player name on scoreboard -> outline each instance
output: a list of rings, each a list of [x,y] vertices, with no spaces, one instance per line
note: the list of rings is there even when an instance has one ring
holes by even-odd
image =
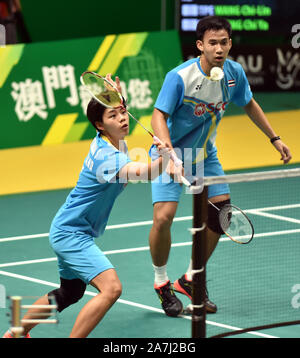
[[[268,31],[270,27],[268,19],[272,15],[272,11],[271,7],[264,5],[253,5],[249,4],[237,5],[230,4],[224,5],[202,4],[188,3],[183,3],[181,7],[181,31],[194,31],[199,18],[212,15],[223,16],[230,22],[233,30],[238,31]]]

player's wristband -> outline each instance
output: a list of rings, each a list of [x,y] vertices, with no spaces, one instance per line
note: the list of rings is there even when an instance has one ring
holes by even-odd
[[[270,140],[270,141],[272,144],[276,141],[281,139],[280,136],[274,136],[276,137],[272,137]]]

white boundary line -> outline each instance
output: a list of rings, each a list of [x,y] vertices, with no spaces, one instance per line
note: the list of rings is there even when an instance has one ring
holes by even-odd
[[[242,210],[246,213],[250,213],[258,215],[267,216],[271,218],[271,214],[261,212],[267,211],[271,211],[288,209],[293,208],[300,208],[300,203],[298,204],[293,204],[278,206],[267,207],[252,209]],[[147,220],[149,221],[144,221],[112,225],[108,225],[105,230],[111,230],[124,228],[153,225],[153,220]],[[50,233],[40,233],[42,234],[37,234],[17,236],[4,238],[0,238],[0,243],[3,242],[23,240],[44,237],[48,237]],[[175,217],[173,222],[177,222],[186,221],[192,220],[193,216],[184,216],[182,217]],[[300,224],[300,220],[295,219],[291,218],[286,218],[286,221],[290,221],[294,223]],[[278,216],[274,215],[273,218],[276,219],[285,220],[283,216]]]
[[[47,286],[58,288],[60,285],[55,283],[30,277],[9,272],[0,270],[0,275],[32,282]],[[141,304],[134,302],[122,299],[118,299],[117,302],[123,304],[139,308],[156,312],[163,314],[165,314],[163,310],[147,305]],[[216,326],[224,328],[230,330],[241,330],[241,328],[231,326],[211,321],[206,321],[207,324]],[[278,337],[258,332],[246,332],[249,334],[254,335],[265,338],[280,338]],[[94,296],[98,294],[90,291],[85,291],[85,295]],[[186,319],[191,320],[192,316],[180,315],[180,317]]]
[[[153,224],[153,220],[148,220],[150,221],[144,221],[129,223],[119,224],[113,225],[109,225],[105,228],[105,232],[107,230],[119,229],[124,228],[135,227],[152,225]],[[21,240],[32,239],[42,237],[48,237],[50,233],[43,233],[39,234],[25,235],[4,238],[0,238],[0,243],[2,242],[15,241]],[[182,217],[177,217],[172,221],[176,222],[192,220],[192,216],[186,216]]]
[[[264,212],[265,211],[256,210],[252,210],[247,212],[255,215],[262,216],[266,217],[283,221],[291,222],[293,223],[300,224],[300,220],[284,216],[278,215],[273,214]]]
[[[0,268],[14,266],[24,265],[29,264],[42,263],[46,262],[57,261],[57,257],[51,257],[49,258],[39,259],[20,261],[1,264],[0,263]],[[130,252],[147,251],[150,249],[148,245],[144,247],[133,248],[123,249],[113,250],[107,251],[103,251],[103,253],[107,255],[112,254],[126,253]],[[186,242],[182,243],[175,243],[170,246],[175,247],[189,246],[193,243],[191,242]]]
[[[21,261],[5,263],[0,264],[0,268],[7,267],[39,263],[55,261],[58,259],[55,257],[49,257],[51,258],[38,259]],[[285,235],[289,235],[293,234],[300,233],[300,228],[296,229],[287,230],[272,232],[261,233],[255,234],[254,238],[264,237]],[[115,250],[103,251],[104,254],[108,255],[124,253],[136,252],[143,251],[148,251],[150,246],[145,246],[143,247],[132,248],[124,249],[119,249]],[[191,246],[193,242],[189,241],[190,242],[175,243],[171,244],[171,247],[176,247]],[[219,242],[232,241],[226,237],[222,237]],[[241,238],[244,236],[240,236],[236,238]]]

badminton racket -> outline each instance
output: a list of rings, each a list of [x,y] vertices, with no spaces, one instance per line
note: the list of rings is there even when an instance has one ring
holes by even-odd
[[[210,201],[207,202],[211,205],[219,212],[218,216],[220,225],[226,236],[236,243],[242,244],[246,244],[250,243],[254,236],[254,229],[253,225],[251,221],[245,213],[239,208],[231,204],[226,204],[220,209],[214,204]]]

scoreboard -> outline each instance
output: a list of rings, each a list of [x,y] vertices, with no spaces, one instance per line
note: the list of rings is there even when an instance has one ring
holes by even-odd
[[[177,24],[180,36],[183,56],[184,60],[200,55],[196,45],[196,27],[199,20],[207,16],[214,15],[226,18],[230,23],[233,31],[232,36],[233,45],[229,54],[229,58],[241,63],[251,85],[254,90],[269,90],[273,91],[282,90],[293,90],[299,91],[300,87],[300,0],[178,0],[177,11]]]
[[[267,43],[285,43],[291,36],[293,25],[300,24],[300,0],[180,0],[179,11],[179,19],[178,19],[180,34],[183,40],[190,39],[195,35],[195,31],[198,21],[205,16],[214,15],[225,17],[230,22],[233,32],[233,39],[235,43]]]
[[[223,2],[219,4],[213,3],[208,3],[208,1],[201,3],[201,1],[181,1],[181,17],[180,21],[181,27],[181,31],[186,32],[195,31],[198,21],[205,16],[214,15],[226,17],[231,24],[233,31],[270,31],[270,22],[272,18],[273,8],[265,3],[262,4],[240,3],[236,1],[231,3]]]

